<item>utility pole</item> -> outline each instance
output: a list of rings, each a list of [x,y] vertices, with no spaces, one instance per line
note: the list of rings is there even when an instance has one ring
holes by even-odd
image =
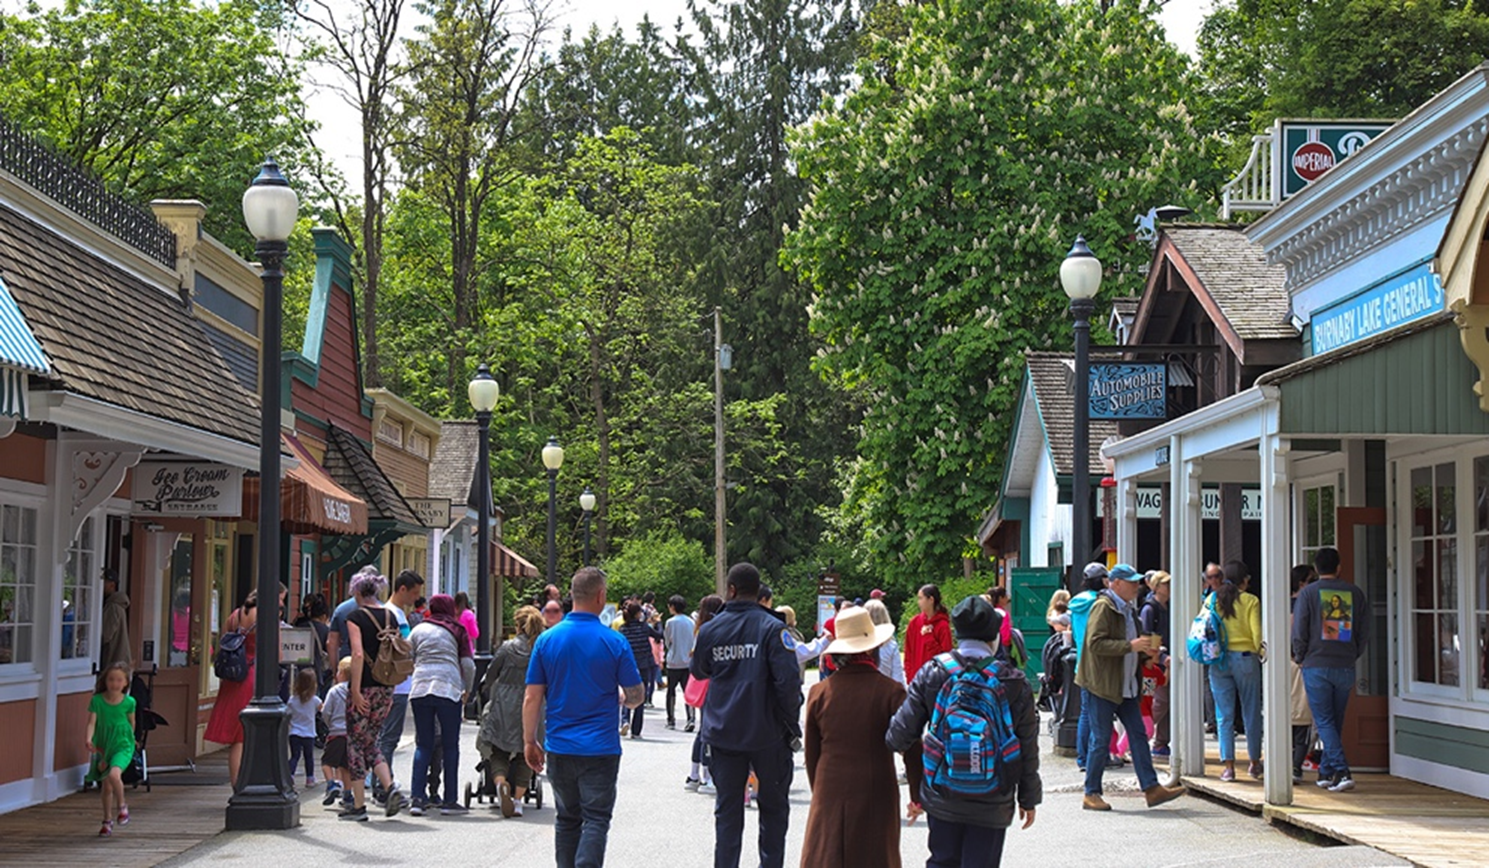
[[[726,549],[726,505],[723,400],[723,371],[729,366],[732,349],[722,343],[721,309],[716,306],[714,310],[715,342],[715,501],[715,537],[716,591],[721,597],[726,595],[727,554]]]

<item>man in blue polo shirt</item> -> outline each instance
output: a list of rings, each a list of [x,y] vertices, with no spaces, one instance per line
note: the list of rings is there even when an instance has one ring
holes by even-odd
[[[615,715],[617,693],[622,692],[627,709],[634,709],[644,702],[644,686],[627,640],[598,619],[606,603],[606,578],[600,570],[588,566],[576,573],[571,582],[573,609],[560,623],[541,634],[533,648],[526,678],[523,717],[526,761],[536,774],[546,770],[556,803],[555,848],[557,868],[599,868],[603,865],[608,831],[615,802],[621,743]],[[537,742],[540,722],[545,724],[545,745]]]

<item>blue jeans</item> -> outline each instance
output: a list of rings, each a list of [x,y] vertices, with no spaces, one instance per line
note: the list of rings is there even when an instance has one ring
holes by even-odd
[[[462,711],[459,701],[435,696],[422,696],[412,700],[416,732],[416,748],[414,757],[411,792],[414,799],[421,800],[425,797],[429,771],[435,757],[437,742],[442,752],[443,804],[456,804],[458,800],[458,771],[460,734]]]
[[[580,756],[549,753],[547,757],[547,777],[554,795],[556,812],[555,829],[555,852],[557,868],[599,868],[603,866],[606,846],[615,800],[620,756]]]
[[[1076,687],[1080,698],[1080,714],[1078,719],[1076,743],[1076,755],[1077,765],[1083,769],[1088,768],[1089,752],[1091,736],[1091,717],[1092,695],[1082,688]],[[1105,754],[1105,747],[1101,750]]]
[[[1356,673],[1353,667],[1331,668],[1311,667],[1301,669],[1309,706],[1323,747],[1319,771],[1320,778],[1330,778],[1339,774],[1347,775],[1351,772],[1343,750],[1342,728],[1349,697],[1355,681]]]
[[[759,787],[755,803],[759,814],[758,854],[760,868],[783,868],[790,814],[789,793],[794,771],[793,755],[783,737],[764,749],[748,752],[729,752],[710,746],[711,770],[717,791],[715,799],[715,839],[714,868],[739,868],[745,822],[744,797],[749,775],[753,768]]]
[[[1091,737],[1087,760],[1085,790],[1086,795],[1101,795],[1103,774],[1109,758],[1107,747],[1112,737],[1114,719],[1119,719],[1128,733],[1132,763],[1141,788],[1145,791],[1159,784],[1152,762],[1149,746],[1144,735],[1146,731],[1139,698],[1128,698],[1117,704],[1088,691],[1084,697],[1091,708]]]
[[[930,857],[926,864],[928,868],[996,868],[1000,865],[1007,829],[981,826],[946,821],[927,815]]]
[[[1234,762],[1236,758],[1235,735],[1235,711],[1238,697],[1245,730],[1248,758],[1253,762],[1259,762],[1262,755],[1261,662],[1255,654],[1229,653],[1226,658],[1226,667],[1209,666],[1209,681],[1215,700],[1220,757],[1223,762]]]

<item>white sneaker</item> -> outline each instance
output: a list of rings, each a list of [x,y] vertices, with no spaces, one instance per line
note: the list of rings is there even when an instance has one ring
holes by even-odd
[[[511,817],[515,818],[519,818],[523,816],[523,807],[520,802],[516,802],[513,806]]]
[[[706,782],[701,784],[700,784],[696,791],[697,792],[702,795],[712,796],[717,794],[717,790],[712,782]]]
[[[690,777],[685,780],[684,787],[685,791],[692,792],[697,792],[701,786],[701,781],[695,778]]]
[[[1345,774],[1340,777],[1336,783],[1329,787],[1329,792],[1341,793],[1355,790],[1355,783],[1349,774]]]

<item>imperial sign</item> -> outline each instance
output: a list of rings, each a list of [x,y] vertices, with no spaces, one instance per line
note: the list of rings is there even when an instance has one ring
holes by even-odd
[[[241,513],[243,470],[209,462],[174,461],[170,462],[142,462],[132,470],[132,515],[146,517],[238,517]]]

